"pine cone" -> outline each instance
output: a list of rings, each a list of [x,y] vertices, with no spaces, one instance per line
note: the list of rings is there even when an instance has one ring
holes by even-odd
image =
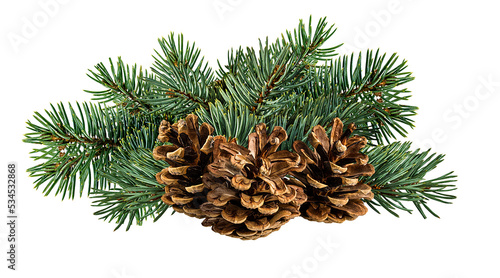
[[[211,226],[213,231],[225,235],[242,239],[255,239],[266,236],[277,230],[291,219],[300,215],[300,205],[306,201],[307,197],[299,186],[293,184],[283,178],[291,171],[302,171],[306,165],[299,155],[285,150],[276,151],[281,143],[288,138],[286,132],[282,127],[275,127],[271,134],[267,136],[266,127],[263,123],[255,127],[256,132],[249,134],[249,145],[248,149],[236,144],[234,140],[227,142],[225,137],[219,136],[214,137],[213,163],[208,166],[208,171],[203,178],[204,185],[210,189],[207,195],[207,202],[201,206],[201,210],[208,216],[201,224],[205,226]]]
[[[334,222],[341,223],[346,220],[353,220],[362,215],[366,214],[368,210],[361,199],[373,199],[373,194],[370,186],[358,181],[359,176],[371,176],[374,172],[374,167],[368,163],[368,156],[359,152],[367,145],[367,138],[359,136],[350,136],[355,127],[351,123],[343,133],[343,122],[338,118],[334,118],[330,139],[321,125],[314,126],[308,140],[315,149],[313,152],[303,141],[294,141],[293,148],[307,163],[307,167],[302,171],[296,171],[292,173],[294,183],[298,185],[304,185],[308,200],[301,208],[301,216],[309,220],[330,223]]]
[[[184,213],[192,217],[203,218],[205,217],[200,208],[201,204],[205,203],[208,190],[203,184],[202,178],[207,166],[212,161],[213,139],[212,135],[214,128],[210,125],[204,122],[200,127],[198,124],[198,117],[190,113],[185,120],[181,119],[176,123],[172,125],[164,119],[160,124],[158,139],[162,142],[168,142],[173,145],[165,145],[156,147],[153,151],[154,159],[167,161],[170,166],[164,169],[156,175],[156,179],[160,184],[165,185],[165,193],[162,197],[162,201],[171,206],[175,211]]]

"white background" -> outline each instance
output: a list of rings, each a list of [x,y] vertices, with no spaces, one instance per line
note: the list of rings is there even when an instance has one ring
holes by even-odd
[[[6,180],[6,164],[16,160],[19,166],[18,204],[18,271],[9,271],[5,259],[0,260],[0,277],[107,277],[111,278],[172,277],[436,277],[449,278],[476,277],[498,277],[499,250],[498,169],[498,109],[500,104],[499,43],[499,5],[489,1],[414,1],[253,1],[231,0],[179,1],[41,1],[2,1],[0,5],[0,85],[2,95],[1,124],[1,176]],[[33,146],[22,143],[26,120],[32,119],[33,112],[49,108],[49,103],[90,100],[90,96],[82,90],[100,88],[85,76],[86,70],[101,61],[122,56],[125,62],[150,67],[157,37],[168,35],[170,31],[183,32],[186,38],[195,42],[214,68],[218,59],[224,62],[229,47],[255,46],[258,38],[268,36],[273,40],[287,29],[295,28],[300,17],[306,19],[313,14],[314,21],[325,15],[338,29],[328,45],[347,44],[339,50],[343,54],[373,48],[389,53],[397,52],[408,64],[416,79],[406,86],[414,93],[410,104],[420,107],[415,129],[411,130],[407,139],[415,142],[415,146],[447,154],[446,159],[435,171],[434,176],[453,170],[459,175],[454,205],[430,204],[442,217],[423,220],[418,213],[404,214],[398,219],[385,212],[379,215],[372,211],[355,221],[342,224],[324,224],[295,219],[267,238],[246,242],[218,235],[185,215],[164,216],[158,223],[146,222],[145,226],[113,232],[114,224],[98,220],[88,198],[61,202],[60,196],[45,196],[32,188],[34,179],[27,176],[26,169],[36,164],[28,155]],[[0,224],[1,259],[6,257],[6,224]],[[3,220],[6,215],[6,186],[1,188],[0,209]]]

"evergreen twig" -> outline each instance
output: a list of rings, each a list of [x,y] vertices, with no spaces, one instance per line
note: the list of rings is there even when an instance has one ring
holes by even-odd
[[[209,86],[214,80],[212,70],[200,55],[201,51],[195,47],[195,43],[184,42],[184,38],[182,34],[178,35],[177,40],[172,32],[167,38],[158,39],[162,52],[156,51],[154,67],[151,69],[157,78],[149,78],[145,79],[155,88],[154,92],[145,99],[146,102],[155,107],[155,111],[159,112],[184,115],[192,112],[197,108],[208,109],[209,103],[216,98],[216,91]]]
[[[32,132],[26,134],[24,142],[43,145],[42,148],[32,150],[34,160],[42,160],[43,162],[28,169],[29,175],[36,178],[35,189],[46,183],[43,191],[47,196],[56,188],[55,195],[62,194],[62,198],[74,198],[77,190],[81,198],[83,193],[86,181],[88,181],[88,193],[92,189],[109,189],[109,182],[103,176],[98,174],[99,168],[105,172],[110,163],[110,157],[120,144],[119,140],[135,129],[140,129],[147,123],[155,123],[162,118],[158,116],[137,117],[130,115],[126,110],[122,109],[117,110],[109,109],[105,106],[86,103],[73,105],[69,104],[68,109],[60,102],[56,107],[51,105],[52,110],[46,111],[46,115],[36,112],[34,118],[38,123],[27,122],[28,127]],[[79,181],[79,188],[77,188],[77,177]]]
[[[125,138],[120,141],[121,145],[112,157],[114,162],[106,170],[100,173],[116,186],[109,190],[94,190],[91,196],[94,200],[92,205],[101,208],[94,213],[102,217],[99,218],[110,221],[115,220],[117,225],[115,230],[119,228],[126,222],[127,224],[126,230],[129,230],[134,221],[137,225],[142,225],[143,221],[149,217],[154,217],[155,221],[159,219],[169,207],[160,200],[165,190],[158,183],[155,178],[156,173],[168,166],[167,162],[156,160],[152,157],[151,150],[155,145],[158,134],[153,124],[143,129],[134,131]]]
[[[448,201],[457,198],[448,193],[456,189],[453,184],[456,180],[456,176],[451,172],[432,179],[424,179],[425,175],[432,170],[443,161],[444,155],[431,154],[429,150],[420,152],[420,150],[410,151],[411,143],[407,142],[404,143],[397,142],[384,146],[377,146],[370,149],[365,153],[370,157],[370,162],[375,168],[375,174],[370,177],[363,178],[363,181],[371,186],[375,195],[374,199],[370,201],[366,201],[371,208],[378,212],[377,206],[382,207],[397,217],[396,209],[402,210],[411,213],[411,209],[407,208],[404,204],[409,202],[413,203],[422,216],[426,218],[425,210],[437,217],[439,216],[435,212],[431,210],[427,203],[431,200],[443,203],[451,203]]]
[[[370,112],[365,115],[365,123],[357,123],[359,127],[369,128],[375,140],[374,144],[388,143],[390,140],[395,138],[394,130],[401,136],[406,136],[407,132],[405,126],[414,128],[412,116],[416,115],[417,107],[404,104],[411,96],[409,90],[399,87],[413,80],[411,73],[405,71],[406,67],[406,61],[397,63],[398,55],[392,54],[386,62],[386,54],[380,55],[378,49],[374,54],[372,50],[368,50],[363,63],[361,52],[356,60],[354,55],[339,57],[334,63],[329,66],[329,73],[335,93],[344,97],[347,103],[364,103],[369,106],[362,112]]]
[[[137,69],[137,65],[133,65],[131,68],[122,61],[120,56],[115,66],[110,58],[110,70],[108,70],[104,64],[100,63],[95,66],[95,71],[89,70],[88,76],[93,80],[108,89],[101,91],[96,91],[84,90],[94,95],[93,99],[103,103],[112,102],[119,106],[126,108],[133,114],[141,112],[149,112],[153,111],[152,107],[142,99],[152,93],[152,89],[150,84],[143,79],[147,77],[153,78],[153,75],[148,75],[147,71],[143,72],[141,68]]]
[[[335,51],[339,46],[327,48],[321,48],[325,41],[332,36],[335,31],[332,26],[328,26],[326,19],[322,17],[313,31],[311,18],[307,28],[301,19],[297,29],[293,33],[288,31],[283,36],[271,45],[267,38],[264,43],[259,40],[259,47],[258,51],[248,46],[245,51],[241,48],[235,51],[231,50],[228,55],[228,63],[226,67],[219,66],[218,76],[226,83],[227,91],[220,91],[223,99],[243,104],[258,115],[265,114],[267,109],[285,105],[286,93],[306,83],[310,79],[306,72],[319,61],[328,59],[336,55]]]

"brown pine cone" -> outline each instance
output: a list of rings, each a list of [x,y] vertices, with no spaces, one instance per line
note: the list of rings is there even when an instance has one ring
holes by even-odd
[[[219,136],[214,137],[213,163],[208,166],[208,172],[204,174],[203,182],[210,190],[207,195],[207,202],[201,206],[201,210],[208,216],[203,222],[203,226],[211,226],[213,231],[225,235],[242,239],[255,239],[266,236],[277,230],[291,219],[300,215],[299,208],[306,201],[307,197],[301,187],[290,183],[283,178],[291,171],[302,171],[306,165],[299,155],[285,150],[277,151],[280,144],[287,139],[286,131],[280,127],[275,127],[271,134],[267,136],[266,127],[263,123],[255,127],[255,132],[249,135],[249,145],[248,149],[238,145],[233,141],[227,142],[225,137]]]
[[[165,145],[156,147],[153,151],[154,159],[167,161],[170,166],[164,169],[156,175],[156,179],[160,184],[165,185],[165,193],[162,197],[162,201],[171,206],[175,211],[184,213],[192,217],[203,218],[205,217],[200,208],[201,204],[205,203],[208,190],[203,184],[202,177],[208,164],[212,162],[213,138],[211,135],[215,129],[210,125],[204,122],[200,127],[198,124],[198,116],[191,114],[184,119],[179,120],[177,123],[170,125],[169,121],[163,120],[159,128],[159,134],[158,139],[162,142],[168,142],[173,145]]]
[[[359,152],[367,143],[366,137],[356,136],[349,137],[355,128],[351,123],[343,133],[343,122],[339,118],[335,118],[330,136],[328,137],[323,127],[319,125],[314,127],[309,137],[310,144],[314,147],[314,152],[302,141],[294,141],[293,148],[307,163],[307,167],[302,171],[295,171],[291,173],[296,179],[292,179],[295,184],[305,186],[305,192],[308,197],[307,202],[301,206],[301,216],[309,220],[329,223],[335,222],[340,224],[346,220],[353,220],[362,215],[366,214],[368,210],[361,199],[373,199],[373,194],[370,186],[358,181],[359,176],[371,176],[374,172],[374,167],[368,163],[368,156]]]

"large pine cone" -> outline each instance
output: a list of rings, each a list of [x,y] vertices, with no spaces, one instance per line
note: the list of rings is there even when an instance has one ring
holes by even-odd
[[[299,185],[305,185],[308,200],[301,208],[301,216],[309,220],[330,223],[334,222],[339,223],[349,220],[353,220],[362,215],[366,214],[368,210],[361,199],[373,199],[373,194],[370,186],[358,181],[359,176],[371,176],[374,172],[374,167],[368,163],[368,156],[359,152],[367,143],[367,138],[359,136],[350,136],[355,127],[351,123],[343,133],[343,123],[339,118],[334,118],[330,139],[321,125],[314,127],[309,137],[310,144],[315,148],[313,152],[304,142],[295,141],[292,148],[307,162],[307,166],[304,170],[291,173],[295,178],[294,182]]]
[[[249,135],[249,145],[248,149],[236,144],[234,140],[227,142],[225,137],[219,136],[214,137],[213,163],[208,166],[209,172],[205,173],[203,180],[206,187],[210,188],[207,197],[207,202],[201,206],[202,212],[209,216],[203,221],[202,225],[211,226],[213,231],[225,235],[242,239],[255,239],[266,236],[277,230],[291,219],[300,215],[300,205],[306,201],[307,197],[299,186],[290,183],[283,178],[291,171],[302,171],[306,165],[299,155],[286,150],[276,151],[281,143],[288,138],[286,132],[282,127],[275,127],[271,134],[267,136],[266,127],[263,123],[255,127],[255,132]]]
[[[179,120],[178,122],[172,125],[164,119],[161,123],[158,138],[161,142],[168,142],[173,145],[165,145],[156,147],[153,151],[154,159],[167,161],[170,166],[164,169],[156,175],[156,179],[160,184],[165,185],[165,193],[162,197],[162,201],[171,206],[175,211],[184,213],[190,216],[200,218],[204,218],[205,216],[200,209],[201,204],[205,203],[208,190],[204,187],[202,179],[203,174],[206,170],[207,165],[212,161],[213,138],[211,135],[215,129],[210,125],[204,122],[200,127],[198,124],[198,116],[191,114],[184,119]]]

